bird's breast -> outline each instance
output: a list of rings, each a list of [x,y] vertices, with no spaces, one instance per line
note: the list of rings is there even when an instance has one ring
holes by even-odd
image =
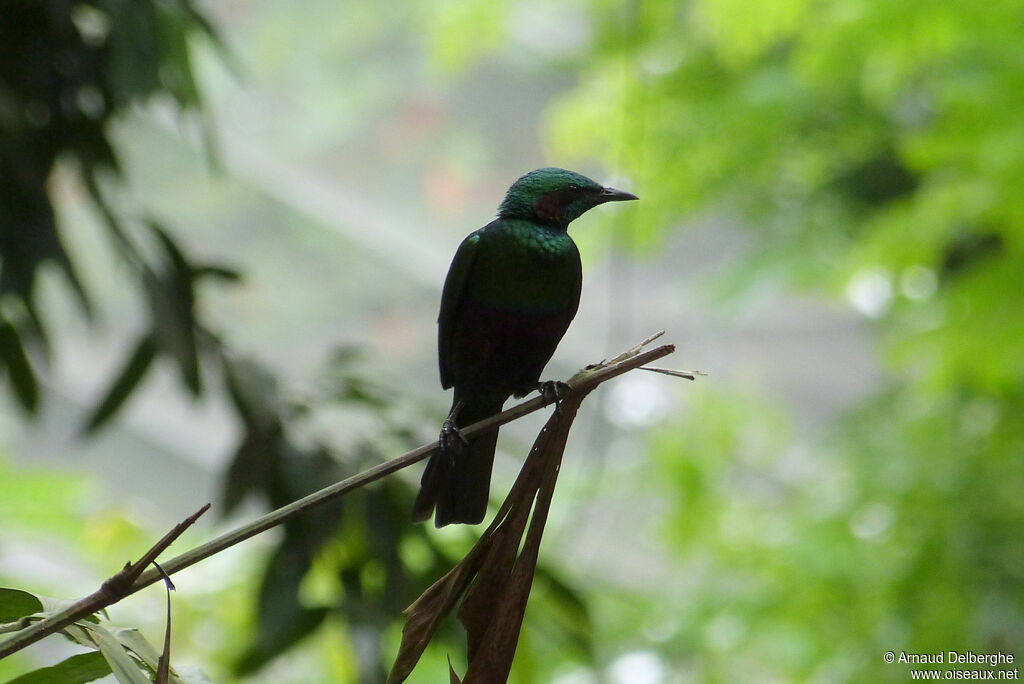
[[[501,309],[529,311],[548,311],[564,309],[574,296],[581,270],[578,249],[565,231],[547,230],[528,223],[510,225],[492,235],[483,236],[470,293],[472,298],[484,304]]]

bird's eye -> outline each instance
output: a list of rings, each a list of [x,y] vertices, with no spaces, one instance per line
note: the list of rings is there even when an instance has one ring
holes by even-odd
[[[572,191],[578,191],[582,188],[577,184],[574,183],[569,185],[569,189]]]

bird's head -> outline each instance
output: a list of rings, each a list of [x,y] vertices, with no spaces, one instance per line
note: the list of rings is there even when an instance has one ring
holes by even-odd
[[[511,186],[499,208],[498,215],[504,218],[524,218],[547,225],[564,229],[572,221],[593,207],[611,201],[637,200],[636,196],[630,193],[604,186],[580,174],[560,168],[542,168],[529,172],[520,178]]]

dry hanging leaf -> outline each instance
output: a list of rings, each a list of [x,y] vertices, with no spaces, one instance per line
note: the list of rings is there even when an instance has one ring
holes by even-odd
[[[463,684],[506,681],[511,666],[526,605],[532,584],[540,542],[569,429],[585,393],[575,392],[566,397],[540,433],[516,481],[491,524],[474,547],[461,562],[424,592],[405,612],[407,619],[399,652],[388,679],[388,684],[401,684],[412,671],[441,621],[459,600],[464,600],[458,616],[467,631],[469,665],[465,679],[460,681],[449,663],[451,680]],[[519,553],[528,520],[530,526],[525,545]]]
[[[538,464],[537,493],[526,541],[503,585],[484,585],[479,582],[482,571],[471,586],[459,616],[467,630],[469,644],[476,642],[480,646],[471,650],[464,684],[488,684],[506,681],[512,665],[530,592],[532,587],[540,545],[569,430],[584,395],[574,395],[562,402],[561,409],[552,416],[528,458]],[[511,546],[512,557],[520,546],[521,531]],[[467,605],[476,608],[472,619],[467,621]]]

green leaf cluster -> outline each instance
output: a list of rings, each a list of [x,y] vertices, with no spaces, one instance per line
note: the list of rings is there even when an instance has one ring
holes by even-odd
[[[73,655],[55,665],[41,668],[9,680],[8,684],[85,684],[112,673],[120,684],[149,684],[157,671],[160,654],[136,629],[123,629],[112,626],[107,620],[90,616],[65,627],[62,633],[70,642],[89,648],[89,652]],[[16,589],[0,587],[0,624],[0,642],[36,621],[50,617],[67,608],[70,602],[57,600]],[[210,681],[198,671],[184,677],[172,671],[167,680],[170,684],[200,684]]]
[[[85,315],[94,314],[88,286],[79,277],[49,195],[58,163],[80,182],[107,223],[112,248],[146,286],[161,336],[151,345],[140,344],[125,373],[97,415],[96,426],[117,407],[146,368],[145,358],[161,350],[178,359],[189,388],[198,391],[195,345],[185,338],[193,327],[189,295],[190,282],[159,277],[104,195],[102,177],[120,175],[119,155],[111,140],[110,127],[125,110],[158,97],[171,99],[182,112],[197,111],[200,101],[190,57],[189,38],[202,33],[215,40],[210,25],[188,0],[157,1],[94,0],[90,2],[48,2],[41,0],[14,0],[5,4],[0,17],[0,198],[0,367],[6,370],[15,399],[31,414],[39,407],[39,370],[49,353],[48,324],[39,307],[37,287],[42,270],[53,266],[63,275]],[[178,249],[166,232],[155,229],[171,258]]]

